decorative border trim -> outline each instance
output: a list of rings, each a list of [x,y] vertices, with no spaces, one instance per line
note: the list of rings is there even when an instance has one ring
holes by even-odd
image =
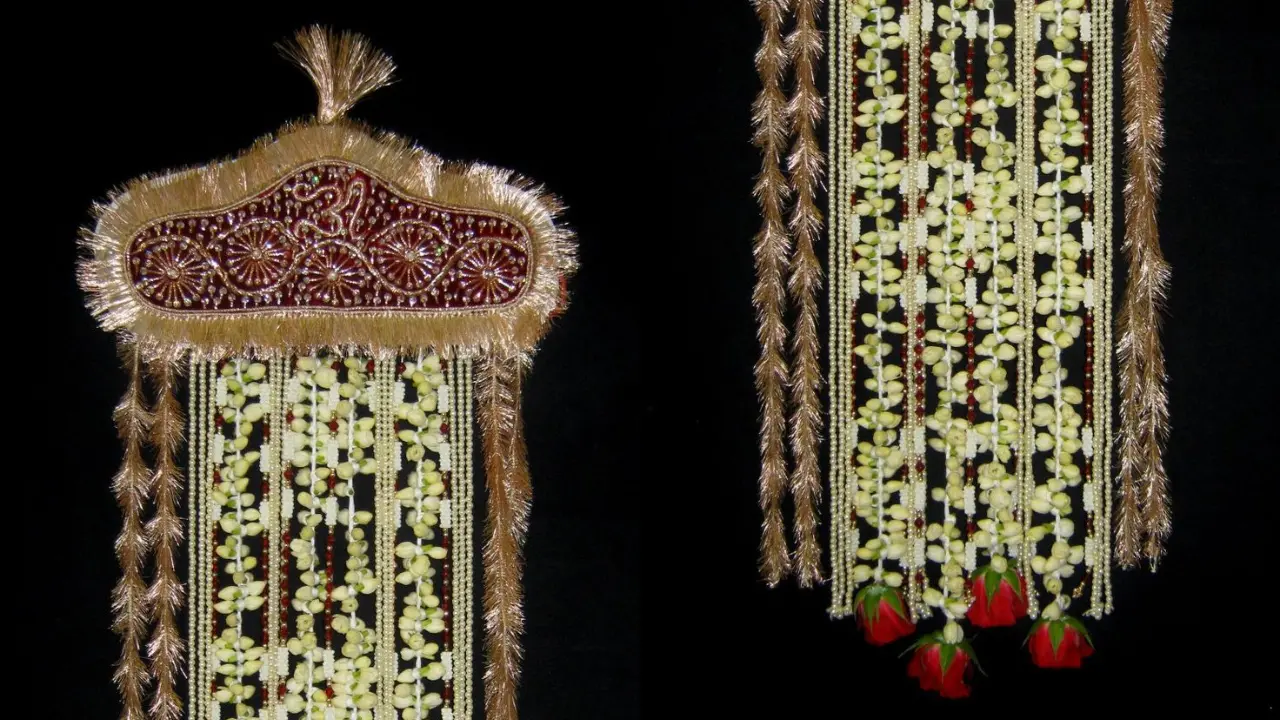
[[[508,356],[533,348],[564,301],[562,279],[576,269],[573,233],[555,223],[564,206],[535,184],[511,172],[481,164],[450,164],[393,134],[376,134],[353,122],[341,119],[331,124],[308,123],[286,126],[233,160],[134,180],[95,208],[96,224],[82,231],[81,245],[92,254],[79,263],[79,283],[89,296],[89,307],[105,331],[130,329],[153,354],[164,348],[197,349],[215,356],[333,347],[350,354],[373,351],[396,352],[434,345],[446,355],[491,352]],[[343,160],[369,169],[407,194],[433,203],[507,215],[528,227],[533,248],[529,291],[517,302],[498,308],[442,311],[366,310],[337,313],[305,308],[273,309],[239,316],[169,311],[138,302],[126,265],[128,247],[137,230],[164,216],[205,211],[242,201],[268,188],[286,174],[319,159]]]

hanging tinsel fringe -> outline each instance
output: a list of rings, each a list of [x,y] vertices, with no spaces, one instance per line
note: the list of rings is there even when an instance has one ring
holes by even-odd
[[[754,61],[763,86],[753,108],[754,141],[763,154],[762,169],[755,186],[755,194],[761,206],[763,225],[755,239],[753,250],[757,279],[753,295],[761,353],[755,367],[755,383],[762,407],[760,446],[762,463],[759,484],[760,504],[763,515],[760,570],[767,583],[775,586],[791,569],[781,505],[787,486],[787,470],[784,447],[787,369],[785,354],[787,331],[784,321],[786,295],[784,281],[790,242],[783,216],[783,206],[788,194],[787,182],[781,168],[781,159],[787,136],[786,116],[787,104],[781,85],[788,59],[781,28],[790,3],[785,0],[755,0],[755,8],[764,29],[764,39]]]
[[[314,81],[319,98],[317,117],[322,123],[329,123],[344,114],[364,96],[393,82],[394,64],[389,57],[371,46],[365,38],[352,32],[336,33],[319,26],[312,26],[299,31],[291,42],[280,46],[282,53],[300,67]]]
[[[182,473],[175,460],[183,442],[183,413],[175,394],[177,382],[177,357],[159,357],[150,366],[157,392],[151,438],[155,453],[155,467],[151,479],[151,493],[155,501],[155,514],[146,526],[146,534],[155,558],[154,578],[147,594],[147,600],[155,626],[148,648],[151,675],[155,682],[150,711],[153,720],[179,720],[182,714],[182,702],[177,693],[177,680],[182,671],[184,644],[177,623],[177,615],[183,606],[184,589],[176,571],[176,552],[183,539],[183,527],[177,511],[178,496],[182,488]]]
[[[1122,566],[1133,567],[1145,556],[1154,570],[1162,555],[1171,526],[1167,476],[1163,466],[1163,449],[1169,433],[1164,361],[1160,338],[1160,315],[1168,287],[1170,270],[1160,250],[1157,217],[1160,183],[1160,154],[1163,142],[1162,101],[1162,65],[1168,40],[1171,0],[1132,0],[1128,5],[1125,60],[1123,69],[1125,98],[1124,115],[1128,178],[1124,188],[1126,237],[1123,244],[1128,262],[1128,282],[1118,322],[1120,331],[1118,346],[1121,364],[1120,509],[1116,531],[1116,555]]]
[[[522,376],[528,361],[524,356],[507,358],[487,358],[478,362],[476,389],[488,493],[488,507],[483,554],[486,643],[488,660],[485,676],[485,716],[494,720],[513,720],[517,717],[516,692],[520,671],[520,638],[523,628],[521,575],[522,571],[522,548],[527,528],[531,491],[520,406]]]
[[[819,355],[817,292],[822,283],[822,268],[813,247],[822,227],[822,215],[815,202],[815,194],[821,181],[824,157],[814,129],[823,117],[824,102],[814,83],[815,66],[824,49],[817,22],[822,0],[797,0],[795,29],[787,40],[787,46],[795,71],[796,87],[788,109],[795,138],[788,164],[795,202],[790,220],[790,229],[795,239],[788,289],[798,310],[792,344],[794,360],[790,382],[792,412],[790,430],[791,449],[794,467],[790,482],[795,510],[794,532],[796,545],[794,566],[799,584],[805,588],[821,580],[821,552],[817,538],[817,507],[821,494],[817,449],[822,420],[819,392],[822,383]]]
[[[124,445],[124,459],[113,481],[113,492],[123,515],[123,526],[114,546],[123,574],[113,592],[114,631],[122,637],[122,651],[114,676],[122,701],[121,720],[144,720],[144,699],[148,677],[147,667],[141,656],[141,649],[148,625],[147,587],[143,575],[149,543],[141,519],[148,500],[151,474],[141,451],[152,422],[143,389],[142,362],[136,342],[125,340],[120,343],[121,355],[130,373],[129,384],[114,414],[118,433]]]
[[[822,35],[816,26],[821,0],[798,0],[794,7],[797,24],[784,43],[781,29],[794,9],[790,0],[757,0],[754,4],[763,28],[763,41],[755,60],[762,87],[754,107],[755,143],[762,153],[762,170],[755,189],[764,220],[754,244],[757,281],[753,297],[762,352],[755,368],[756,387],[762,404],[760,502],[763,513],[760,571],[768,584],[775,585],[794,568],[800,585],[806,587],[821,579],[821,552],[817,539],[817,507],[821,494],[817,449],[822,420],[819,393],[822,384],[819,357],[817,294],[822,282],[822,269],[814,248],[823,220],[814,198],[821,181],[824,157],[814,129],[823,117],[823,97],[814,84],[814,67],[823,54]],[[794,498],[795,558],[789,556],[781,504],[788,489]],[[787,293],[798,311],[791,345],[793,360],[788,378],[786,311]],[[794,468],[789,479],[783,441],[788,397],[791,410],[789,437]],[[796,88],[788,103],[780,88],[787,66],[795,66]],[[795,140],[787,162],[788,181],[780,166],[783,147],[792,134]],[[783,221],[783,205],[791,195],[796,199],[788,223]]]

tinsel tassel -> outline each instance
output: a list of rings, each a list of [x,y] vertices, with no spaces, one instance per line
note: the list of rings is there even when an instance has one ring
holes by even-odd
[[[786,297],[784,279],[791,245],[782,211],[789,189],[780,165],[787,136],[787,101],[781,86],[789,58],[782,39],[782,25],[790,3],[786,0],[755,0],[754,5],[763,28],[763,41],[754,61],[763,86],[753,107],[754,142],[762,154],[762,168],[754,189],[763,215],[763,224],[755,239],[753,249],[757,277],[753,297],[761,349],[754,369],[755,384],[761,405],[759,502],[763,514],[759,569],[768,585],[776,585],[790,572],[791,564],[781,505],[788,486],[785,452],[787,363],[785,359],[787,331],[784,321]]]
[[[484,599],[487,663],[484,682],[485,696],[485,716],[491,720],[513,720],[517,719],[516,697],[521,655],[520,638],[523,628],[521,576],[522,572],[522,548],[527,529],[531,492],[520,404],[522,377],[527,365],[527,357],[489,357],[478,363],[476,390],[488,496],[483,555]]]
[[[118,433],[124,445],[124,459],[113,481],[112,489],[123,516],[123,526],[114,546],[123,573],[113,591],[113,630],[122,638],[122,650],[113,678],[121,696],[121,720],[144,720],[144,701],[149,673],[140,651],[148,626],[147,586],[143,578],[143,569],[147,559],[148,543],[141,518],[149,498],[150,471],[143,456],[142,448],[152,423],[143,389],[142,366],[139,348],[135,342],[127,340],[120,343],[121,355],[130,372],[128,387],[113,413]]]
[[[817,452],[822,420],[819,392],[822,383],[819,355],[817,292],[822,283],[822,269],[813,246],[822,228],[822,214],[815,202],[816,192],[821,182],[824,157],[814,129],[824,116],[824,102],[814,82],[815,66],[823,51],[823,41],[816,22],[822,6],[821,0],[798,0],[796,4],[796,25],[786,44],[795,70],[795,88],[788,110],[795,139],[788,165],[795,201],[789,227],[795,239],[788,289],[798,310],[792,344],[794,358],[790,382],[792,411],[790,429],[791,450],[794,464],[790,488],[794,500],[795,570],[798,583],[805,588],[821,580],[821,552],[817,537],[817,507],[821,494]]]
[[[1163,464],[1163,454],[1169,431],[1164,357],[1160,339],[1161,312],[1168,288],[1170,269],[1161,252],[1157,223],[1163,131],[1162,108],[1162,66],[1168,39],[1171,0],[1132,0],[1128,5],[1125,60],[1123,65],[1125,138],[1127,153],[1127,181],[1124,188],[1126,233],[1124,247],[1128,263],[1128,281],[1118,320],[1121,392],[1120,461],[1120,507],[1116,530],[1116,555],[1121,566],[1134,567],[1144,556],[1155,570],[1171,528],[1168,480]]]
[[[155,559],[154,577],[147,594],[147,600],[155,626],[148,647],[151,675],[155,684],[150,710],[152,720],[180,720],[183,704],[177,692],[177,680],[182,671],[184,643],[176,621],[184,601],[184,589],[176,571],[176,551],[182,542],[184,533],[177,509],[177,498],[182,489],[182,473],[175,460],[183,442],[183,413],[175,393],[178,373],[176,357],[161,356],[149,365],[156,389],[156,397],[151,436],[156,465],[149,484],[155,503],[155,514],[146,526],[146,535]]]

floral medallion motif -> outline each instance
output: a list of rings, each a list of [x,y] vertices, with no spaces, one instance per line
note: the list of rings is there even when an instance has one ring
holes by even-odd
[[[193,299],[205,290],[209,267],[201,255],[186,239],[166,236],[165,243],[140,260],[138,276],[135,281],[137,289],[155,304],[168,308],[192,307]]]
[[[495,307],[517,301],[530,284],[531,240],[527,229],[517,221],[495,213],[451,208],[408,196],[359,166],[341,161],[325,161],[297,169],[270,188],[232,207],[155,221],[135,233],[126,260],[133,287],[143,301],[167,310],[242,313],[293,307],[310,308],[437,310]]]

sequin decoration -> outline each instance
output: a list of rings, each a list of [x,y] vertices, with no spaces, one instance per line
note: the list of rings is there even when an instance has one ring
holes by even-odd
[[[323,161],[300,168],[258,195],[227,208],[161,219],[137,231],[129,247],[128,262],[134,290],[143,302],[171,311],[251,313],[294,307],[416,311],[498,307],[517,301],[529,287],[531,243],[527,229],[518,221],[495,213],[452,208],[409,197],[364,168],[347,162]]]

